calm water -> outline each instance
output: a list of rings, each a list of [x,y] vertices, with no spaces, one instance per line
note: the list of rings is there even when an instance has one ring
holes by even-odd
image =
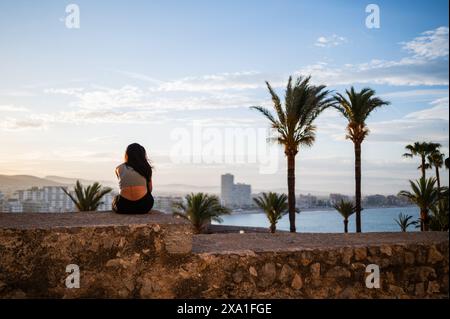
[[[415,207],[403,207],[399,208],[376,208],[363,210],[362,215],[362,230],[365,232],[374,232],[401,231],[394,219],[398,218],[399,212],[408,215],[412,215],[415,221],[419,216],[419,209]],[[298,232],[343,232],[344,228],[342,217],[338,212],[330,210],[331,211],[304,211],[296,215],[296,224]],[[266,216],[262,214],[239,214],[224,216],[222,225],[244,226],[257,227],[268,227],[268,222]],[[289,222],[287,214],[277,223],[277,229],[282,230],[289,230]],[[355,214],[349,219],[349,232],[355,232]],[[410,226],[407,231],[418,231],[414,226]]]

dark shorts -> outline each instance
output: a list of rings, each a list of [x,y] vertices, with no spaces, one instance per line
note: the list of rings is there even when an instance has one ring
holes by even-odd
[[[149,212],[152,208],[154,204],[154,199],[151,193],[147,193],[144,197],[138,200],[134,201],[129,200],[119,195],[115,196],[112,203],[112,209],[115,213],[124,214],[145,214]]]

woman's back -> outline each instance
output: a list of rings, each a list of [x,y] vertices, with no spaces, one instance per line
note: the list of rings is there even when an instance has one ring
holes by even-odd
[[[147,182],[146,178],[141,175],[137,172],[130,166],[123,163],[116,168],[116,173],[119,181],[120,195],[124,197],[129,200],[138,200],[145,196],[147,192]]]
[[[150,212],[154,203],[154,199],[151,193],[152,191],[152,168],[148,160],[146,152],[144,147],[136,143],[128,145],[125,154],[124,163],[118,166],[115,171],[119,182],[120,194],[115,197],[112,204],[112,208],[114,212],[124,214],[142,214]]]

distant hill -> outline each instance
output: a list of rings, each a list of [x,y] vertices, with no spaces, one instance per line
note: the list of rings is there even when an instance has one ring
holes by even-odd
[[[77,179],[75,178],[71,178],[55,176],[46,176],[42,178],[30,175],[0,175],[0,191],[6,194],[11,194],[17,190],[26,189],[33,187],[56,186],[71,186],[75,184]],[[112,182],[99,181],[104,186],[117,186]],[[80,179],[81,183],[86,185],[94,183],[95,181]]]
[[[184,195],[193,192],[203,192],[215,194],[220,194],[220,186],[199,186],[184,184],[154,184],[154,190],[155,194],[162,194],[160,195],[171,194]]]
[[[65,184],[43,178],[38,177],[29,175],[0,175],[0,191],[6,193],[10,193],[20,189],[26,189],[34,186],[38,187],[49,186],[65,186]]]
[[[45,176],[44,179],[59,183],[66,185],[74,185],[78,179],[84,186],[84,184],[88,185],[94,183],[94,182],[98,182],[104,186],[116,186],[116,183],[115,183],[111,181],[98,181],[82,179],[65,177],[57,176]]]

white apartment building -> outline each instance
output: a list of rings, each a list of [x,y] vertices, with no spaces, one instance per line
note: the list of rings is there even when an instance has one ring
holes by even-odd
[[[20,190],[16,192],[16,196],[23,206],[24,211],[31,212],[66,212],[75,210],[75,206],[71,199],[64,191],[61,187],[57,186],[45,186],[41,188],[35,187],[25,190]]]
[[[247,184],[240,183],[234,184],[234,176],[231,174],[225,174],[221,176],[221,200],[223,205],[230,207],[237,207],[248,206],[252,205],[251,190],[251,185]]]
[[[104,203],[100,204],[97,210],[100,211],[111,211],[112,209],[112,202],[117,193],[113,192],[110,192],[102,197],[101,201]]]
[[[156,195],[153,209],[166,213],[170,213],[174,212],[172,207],[175,202],[178,202],[183,201],[183,198],[178,196],[157,196]]]
[[[11,198],[6,201],[4,207],[6,212],[13,213],[20,213],[23,211],[23,207],[21,202],[17,199],[15,198]]]

